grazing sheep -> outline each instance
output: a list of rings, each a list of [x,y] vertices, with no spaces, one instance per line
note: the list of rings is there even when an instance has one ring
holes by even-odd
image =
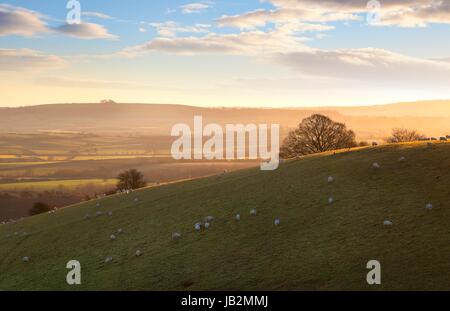
[[[278,217],[276,220],[275,218],[274,224],[275,226],[279,226],[281,221],[280,220]]]
[[[372,166],[374,166],[372,167],[377,169],[381,167],[377,162],[374,162]]]
[[[29,262],[30,258],[28,256],[24,256],[22,259],[23,262]]]
[[[257,214],[257,210],[256,209],[252,209],[251,208],[250,213],[252,216],[256,216]]]
[[[108,213],[108,216],[112,216],[113,214],[110,210]]]
[[[329,176],[328,179],[328,183],[333,183],[334,182],[334,178],[331,176]]]
[[[393,222],[389,220],[385,220],[383,223],[383,225],[388,226],[392,226],[393,224]]]
[[[177,240],[181,238],[181,234],[177,232],[176,232],[172,234],[172,240]]]
[[[110,237],[110,239],[114,241],[115,239],[116,241],[116,237],[113,233]]]
[[[212,216],[208,216],[206,217],[205,218],[205,222],[210,222],[214,221],[214,217]]]
[[[400,157],[399,161],[402,162],[403,162],[407,159],[403,156],[401,157]]]
[[[210,223],[206,222],[204,225],[205,230],[206,229],[209,229],[210,225]]]
[[[102,216],[103,214],[103,212],[99,211],[95,214],[98,216]]]
[[[196,223],[194,227],[196,231],[200,231],[202,227],[201,223]]]
[[[139,200],[140,199],[136,197],[134,200],[134,202],[138,202]]]
[[[105,263],[109,263],[114,259],[111,257],[106,257],[105,262]]]
[[[140,257],[142,254],[143,253],[139,250],[137,250],[135,254],[137,256],[135,257]]]
[[[330,204],[334,203],[334,198],[333,197],[329,197],[328,202]]]
[[[102,205],[98,202],[96,205],[97,208],[100,208],[101,206]]]
[[[237,214],[235,217],[236,220],[239,221],[241,220],[241,218],[240,214]]]
[[[121,234],[122,232],[123,234],[123,229],[121,228],[120,227],[117,231],[117,233]]]
[[[429,202],[426,206],[426,210],[429,211],[431,211],[433,209],[433,205],[430,203]]]

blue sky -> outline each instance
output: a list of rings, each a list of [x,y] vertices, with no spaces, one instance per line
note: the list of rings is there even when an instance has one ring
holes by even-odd
[[[11,106],[63,102],[96,102],[106,97],[125,102],[167,103],[209,106],[282,106],[361,105],[413,100],[450,98],[450,45],[447,40],[450,33],[450,4],[437,0],[380,0],[379,7],[373,8],[374,1],[332,0],[257,0],[207,1],[81,0],[82,24],[69,26],[66,22],[67,1],[22,0],[0,1],[0,91],[4,94],[1,106]],[[376,12],[378,21],[370,22],[366,16]]]

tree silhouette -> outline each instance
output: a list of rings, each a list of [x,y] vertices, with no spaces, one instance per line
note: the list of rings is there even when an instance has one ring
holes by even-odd
[[[355,135],[353,131],[347,129],[345,124],[341,123],[335,122],[326,116],[318,114],[314,114],[301,122],[296,130],[292,131],[284,141],[281,150],[281,157],[287,158],[339,149],[355,147],[357,144],[355,140]]]
[[[117,185],[117,189],[122,190],[132,190],[142,188],[146,186],[147,184],[144,179],[144,175],[142,173],[135,169],[131,169],[121,173],[117,177],[119,181]]]

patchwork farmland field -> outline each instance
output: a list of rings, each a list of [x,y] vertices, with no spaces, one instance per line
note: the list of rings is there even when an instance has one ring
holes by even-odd
[[[171,137],[150,136],[115,136],[74,133],[41,133],[39,134],[0,134],[0,221],[28,216],[29,210],[34,202],[43,201],[59,207],[85,200],[114,190],[117,176],[122,171],[133,168],[142,171],[149,185],[206,176],[258,165],[256,161],[174,161],[168,152],[172,139]]]

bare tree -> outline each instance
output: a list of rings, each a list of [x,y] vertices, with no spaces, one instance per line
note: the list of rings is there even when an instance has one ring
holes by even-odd
[[[45,203],[41,202],[36,202],[30,210],[29,212],[30,216],[31,216],[42,214],[51,211],[52,209],[50,206]]]
[[[394,143],[411,142],[420,140],[425,138],[425,136],[421,134],[416,130],[411,130],[403,128],[394,128],[392,131],[392,136],[385,140],[389,143]]]
[[[144,175],[140,172],[135,169],[130,169],[118,175],[118,177],[119,181],[117,185],[117,189],[122,190],[132,190],[142,188],[146,186],[147,184],[144,179]]]
[[[314,114],[301,122],[296,130],[292,131],[284,141],[281,150],[281,156],[285,158],[289,158],[308,154],[317,153],[333,150],[353,147],[357,146],[355,139],[355,135],[353,131],[347,129],[345,124],[341,123],[335,122],[326,116],[318,114]]]

